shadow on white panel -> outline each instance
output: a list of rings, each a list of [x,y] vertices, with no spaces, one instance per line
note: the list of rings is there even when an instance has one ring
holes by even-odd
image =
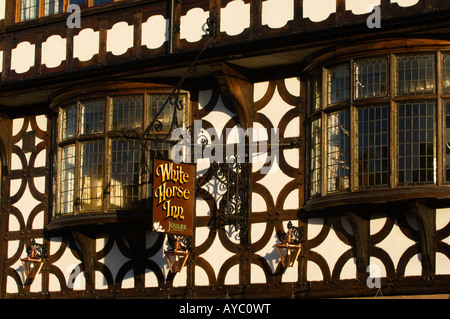
[[[202,39],[203,36],[207,34],[206,29],[207,27],[206,22],[209,17],[209,12],[205,12],[202,8],[194,8],[189,10],[186,15],[181,17],[180,38],[185,39],[189,42],[196,42]]]
[[[317,0],[303,0],[303,17],[309,19],[314,22],[319,22],[327,19],[332,13],[336,12],[336,0],[321,0],[319,6]]]

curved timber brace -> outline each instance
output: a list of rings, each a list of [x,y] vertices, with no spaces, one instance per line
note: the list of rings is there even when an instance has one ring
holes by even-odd
[[[422,258],[422,277],[428,280],[435,274],[435,258],[436,254],[435,235],[435,229],[436,213],[435,209],[417,201],[412,201],[408,203],[408,207],[418,226],[420,238],[420,246]]]
[[[345,215],[352,229],[354,236],[356,251],[356,256],[357,276],[358,280],[364,280],[368,277],[367,268],[369,264],[370,253],[369,249],[370,245],[370,224],[369,220],[363,216],[352,211],[347,211]]]

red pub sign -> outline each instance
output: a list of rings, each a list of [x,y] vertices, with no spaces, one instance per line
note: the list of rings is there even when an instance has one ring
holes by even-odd
[[[154,159],[153,206],[153,231],[189,236],[193,236],[194,194],[195,164],[176,163],[166,160]]]

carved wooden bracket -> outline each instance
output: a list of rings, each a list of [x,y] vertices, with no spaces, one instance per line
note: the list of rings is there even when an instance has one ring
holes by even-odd
[[[253,98],[253,86],[245,76],[235,68],[224,62],[218,62],[211,65],[212,71],[214,75],[217,79],[222,92],[232,101],[240,120],[240,124],[243,129],[246,129],[252,126],[254,117]]]
[[[360,281],[366,279],[368,275],[367,270],[369,263],[370,253],[369,249],[370,245],[370,226],[369,219],[362,217],[361,215],[351,211],[347,211],[345,215],[351,226],[354,235],[356,250],[357,277]]]
[[[146,232],[145,228],[138,225],[134,226],[126,226],[124,229],[124,236],[128,242],[133,258],[133,267],[135,283],[135,288],[143,288],[145,285],[145,267],[144,260],[146,236]]]
[[[422,257],[422,276],[427,279],[430,279],[435,273],[435,257],[436,253],[435,236],[435,230],[436,210],[426,205],[416,201],[408,202],[409,209],[416,221],[419,229],[420,239],[420,245]]]
[[[86,290],[91,290],[92,292],[95,288],[94,286],[95,264],[95,238],[86,233],[74,230],[72,230],[71,233],[72,238],[78,243],[81,249],[81,257],[85,276],[86,280]]]

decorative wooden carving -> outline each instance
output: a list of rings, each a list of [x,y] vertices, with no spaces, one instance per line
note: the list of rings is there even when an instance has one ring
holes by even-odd
[[[235,68],[224,62],[220,62],[211,64],[212,71],[214,75],[218,80],[222,92],[232,101],[240,120],[241,127],[245,129],[252,126],[254,117],[253,98],[253,86],[245,76]]]
[[[413,201],[408,203],[409,208],[418,225],[420,237],[420,246],[422,258],[422,276],[428,280],[435,274],[435,257],[436,253],[435,236],[435,228],[436,214],[435,209],[417,201]]]
[[[71,233],[72,238],[78,243],[81,249],[81,256],[85,278],[86,278],[86,291],[92,291],[96,288],[94,286],[95,264],[95,237],[85,232],[77,230],[72,230]]]
[[[358,214],[352,211],[345,212],[345,215],[351,226],[354,236],[356,252],[357,277],[360,281],[366,279],[367,275],[367,268],[369,264],[370,252],[369,253],[370,241],[370,222],[366,217],[359,213]]]

